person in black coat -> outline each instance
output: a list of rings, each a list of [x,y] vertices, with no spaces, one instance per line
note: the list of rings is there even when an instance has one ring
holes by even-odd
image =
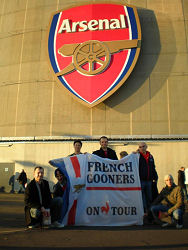
[[[183,167],[182,166],[178,172],[178,186],[182,187],[180,188],[185,188],[185,172],[184,174],[185,168]]]
[[[108,144],[108,138],[106,136],[102,136],[100,139],[100,143],[101,147],[100,149],[93,152],[93,154],[94,154],[100,157],[105,158],[111,159],[114,160],[118,160],[117,156],[115,151],[108,147],[107,148]]]
[[[59,197],[63,197],[64,192],[66,188],[67,180],[67,179],[64,174],[63,174],[59,168],[58,167],[55,171],[55,176],[58,181],[54,186],[53,189],[53,198]]]
[[[158,193],[157,184],[158,176],[155,167],[154,159],[153,157],[147,149],[147,145],[145,142],[141,142],[140,144],[139,142],[139,147],[138,152],[140,156],[139,159],[139,174],[141,185],[142,195],[144,210],[146,216],[149,211],[150,206],[153,200],[157,197]]]
[[[180,186],[182,188],[184,195],[185,200],[187,200],[187,193],[185,181],[185,168],[183,167],[182,166],[178,172],[178,186]]]
[[[27,182],[27,176],[23,168],[22,171],[18,177],[17,179],[18,181],[20,186],[19,189],[18,193],[24,193],[25,189],[25,186]]]
[[[24,200],[25,204],[25,218],[26,224],[28,228],[33,228],[39,226],[42,222],[42,217],[49,217],[50,215],[49,208],[50,210],[51,201],[52,199],[48,181],[44,180],[43,178],[44,174],[44,170],[42,167],[38,166],[34,168],[34,178],[27,186],[25,192]]]

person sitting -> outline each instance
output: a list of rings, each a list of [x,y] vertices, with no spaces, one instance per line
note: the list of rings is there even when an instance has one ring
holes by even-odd
[[[57,202],[53,202],[48,181],[43,179],[44,174],[44,170],[42,166],[37,166],[34,170],[34,179],[28,184],[26,188],[24,197],[25,207],[25,216],[26,226],[30,229],[42,226],[42,225],[45,220],[49,223],[48,226],[52,222],[51,226],[59,228],[64,227],[61,223],[57,223],[56,218],[56,213],[60,214],[60,209],[57,205]],[[51,217],[51,222],[50,219],[50,215]],[[51,209],[51,214],[50,212]]]
[[[182,188],[176,185],[175,184],[172,175],[168,174],[170,175],[165,175],[164,179],[165,183],[165,186],[159,194],[152,204],[151,209],[152,214],[156,222],[160,222],[161,223],[162,218],[170,216],[171,220],[171,222],[167,222],[162,224],[162,227],[165,227],[174,222],[176,222],[176,228],[180,230],[183,226],[183,222],[184,204],[184,198]]]
[[[28,228],[33,228],[38,227],[42,225],[42,218],[45,217],[49,217],[50,215],[49,208],[50,210],[51,201],[52,199],[48,181],[47,181],[43,179],[44,173],[44,168],[40,166],[36,166],[34,170],[34,179],[28,184],[26,188],[24,197],[25,207],[25,216],[26,224]]]
[[[55,171],[55,176],[58,181],[54,186],[53,189],[53,196],[51,210],[52,208],[52,219],[53,223],[52,226],[57,227],[63,227],[63,226],[60,221],[61,221],[62,214],[63,198],[64,193],[67,185],[67,180],[65,176],[58,167]]]

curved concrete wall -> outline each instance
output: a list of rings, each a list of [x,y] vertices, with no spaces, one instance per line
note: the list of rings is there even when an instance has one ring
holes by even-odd
[[[6,175],[11,178],[12,168],[9,174],[8,166],[14,164],[14,175],[19,173],[23,167],[31,180],[34,167],[37,163],[46,167],[46,177],[53,181],[53,169],[48,166],[49,159],[67,156],[72,150],[72,142],[43,144],[39,143],[16,143],[9,147],[2,143],[10,137],[14,140],[19,137],[23,139],[31,137],[51,138],[64,137],[96,138],[103,134],[113,138],[155,138],[160,137],[169,138],[173,137],[188,138],[188,111],[187,107],[188,79],[188,0],[155,0],[99,1],[90,0],[89,3],[103,2],[126,3],[135,5],[138,9],[142,32],[142,43],[141,52],[136,66],[125,84],[104,102],[90,109],[75,101],[65,90],[61,84],[56,82],[50,71],[46,51],[48,26],[52,14],[56,11],[77,4],[77,0],[0,0],[0,130],[1,148],[0,152],[1,178]],[[159,177],[159,188],[163,186],[163,176],[168,173],[172,173],[176,180],[178,170],[181,165],[188,167],[187,141],[161,142],[149,142],[149,149],[155,158]],[[127,146],[110,144],[118,153],[122,150],[127,150],[129,154],[138,147],[132,143]],[[83,151],[91,152],[99,147],[98,143],[84,143]],[[88,3],[88,1],[81,0],[82,3]]]
[[[134,4],[138,9],[142,32],[142,46],[140,55],[135,68],[126,82],[121,88],[104,102],[90,109],[75,101],[65,90],[61,84],[56,83],[50,71],[46,54],[47,31],[51,15],[56,11],[74,5],[78,1],[60,0],[0,0],[0,49],[1,53],[0,62],[0,137],[48,136],[71,135],[96,137],[104,134],[110,136],[125,136],[137,137],[145,135],[149,137],[161,135],[165,137],[178,135],[183,136],[188,134],[188,111],[187,107],[188,73],[188,2],[184,0],[156,0],[105,1],[108,2]],[[92,3],[97,1],[88,1]]]
[[[52,186],[55,182],[55,178],[53,173],[55,169],[48,164],[49,160],[65,157],[73,153],[73,142],[57,143],[28,143],[26,144],[16,143],[9,147],[5,145],[2,148],[0,145],[0,190],[7,177],[7,182],[6,191],[10,190],[11,188],[9,181],[12,175],[12,169],[7,169],[12,163],[14,166],[13,173],[14,171],[15,181],[18,176],[22,169],[26,169],[25,170],[30,181],[33,177],[33,171],[35,166],[38,165],[43,166],[45,170],[45,176],[50,182]],[[177,183],[177,173],[181,166],[188,168],[187,142],[148,142],[148,149],[154,157],[157,171],[159,176],[158,185],[159,190],[163,187],[164,183],[163,179],[165,174],[172,174],[176,183]],[[137,143],[128,143],[124,146],[123,143],[115,143],[111,142],[109,146],[116,151],[118,158],[121,151],[126,151],[130,154],[138,148]],[[99,148],[99,142],[83,142],[82,152],[86,152],[91,153]],[[18,182],[15,182],[14,188],[18,191]]]

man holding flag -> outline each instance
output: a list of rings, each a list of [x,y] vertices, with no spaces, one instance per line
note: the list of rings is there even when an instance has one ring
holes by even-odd
[[[66,204],[66,209],[64,206],[64,213],[63,224],[68,225],[102,226],[118,226],[139,225],[143,225],[143,208],[141,190],[138,167],[138,154],[131,154],[118,161],[102,158],[92,154],[82,154],[75,156],[62,158],[50,161],[50,164],[61,169],[61,170],[67,178],[67,186],[65,194],[67,199],[64,205]],[[63,197],[63,198],[65,202],[65,197]]]

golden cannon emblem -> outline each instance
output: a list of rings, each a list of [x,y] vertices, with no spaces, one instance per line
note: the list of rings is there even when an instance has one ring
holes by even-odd
[[[74,192],[75,194],[75,192],[78,193],[85,187],[85,184],[77,184],[79,185],[74,185],[74,190],[75,188]]]
[[[127,49],[136,48],[136,47],[140,48],[141,44],[141,40],[135,39],[131,40],[108,41],[103,42],[96,40],[90,40],[82,43],[70,44],[65,44],[57,51],[63,56],[72,56],[72,62],[66,67],[56,74],[58,76],[64,75],[76,70],[85,75],[95,75],[103,72],[108,66],[110,62],[111,56],[112,54],[117,53],[123,50]],[[87,69],[83,66],[87,64]]]

